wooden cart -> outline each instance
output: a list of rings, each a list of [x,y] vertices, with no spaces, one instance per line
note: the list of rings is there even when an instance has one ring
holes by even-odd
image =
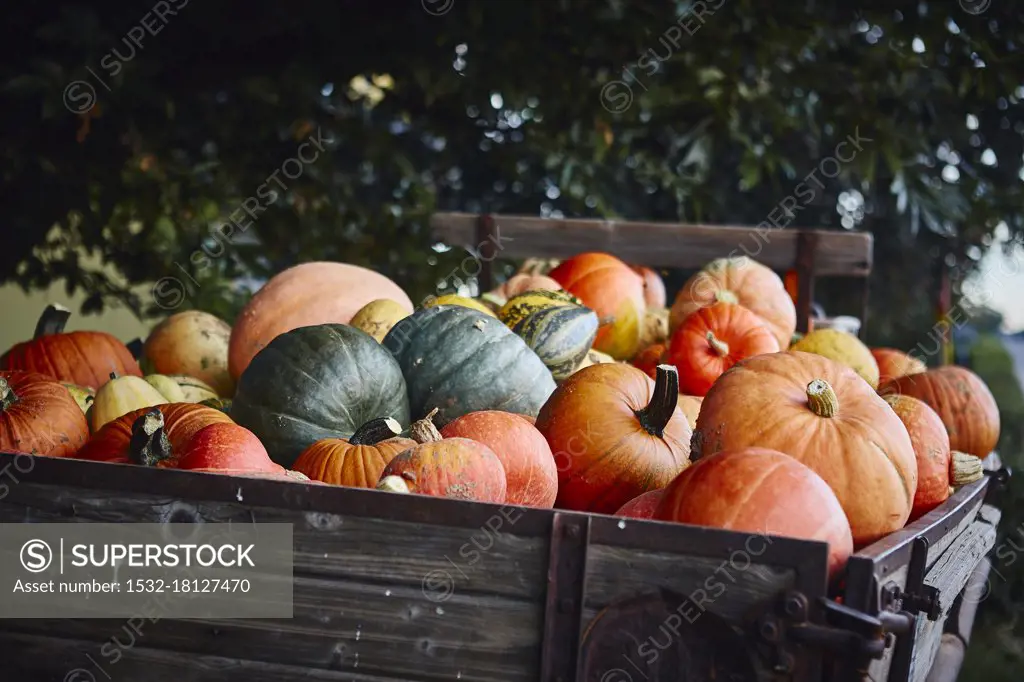
[[[968,582],[982,580],[999,515],[989,497],[1007,475],[1002,469],[962,489],[926,517],[852,556],[841,585],[830,596],[826,577],[827,547],[822,543],[583,513],[484,504],[345,488],[88,462],[0,454],[0,467],[18,473],[0,499],[0,522],[290,522],[294,529],[294,617],[287,620],[147,620],[129,630],[124,620],[0,620],[0,653],[6,681],[275,682],[285,680],[376,682],[462,680],[485,682],[793,681],[947,682],[956,678],[958,643],[966,641],[980,589]],[[544,225],[534,219],[439,216],[436,230],[453,245],[502,242],[502,256],[562,256],[596,248],[657,266],[698,267],[714,257],[729,255],[745,238],[764,244],[757,259],[781,270],[798,265],[803,273],[865,277],[870,269],[870,236],[849,233],[781,231],[765,237],[752,229],[561,221]],[[801,277],[801,319],[806,323],[814,277]],[[998,470],[997,456],[985,461]]]

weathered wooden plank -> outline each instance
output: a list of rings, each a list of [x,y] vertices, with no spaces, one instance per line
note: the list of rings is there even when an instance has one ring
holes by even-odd
[[[0,657],[3,661],[3,679],[13,682],[94,682],[106,680],[160,682],[280,682],[284,680],[304,680],[310,682],[403,682],[411,678],[384,677],[349,671],[310,670],[296,666],[272,664],[232,659],[220,656],[186,657],[176,652],[156,650],[139,645],[127,650],[117,663],[101,669],[96,664],[96,642],[3,632],[0,636]]]
[[[605,251],[630,262],[652,266],[697,269],[718,257],[747,255],[776,270],[787,270],[796,266],[798,230],[780,229],[766,223],[756,228],[587,219],[554,219],[524,216],[495,215],[497,255],[503,258],[543,257],[564,258],[586,251]],[[872,236],[868,233],[822,230],[815,230],[818,240],[815,255],[816,274],[821,275],[866,276],[872,268]],[[477,231],[478,215],[463,213],[438,213],[431,218],[432,233],[445,243],[481,249]]]
[[[96,643],[91,654],[99,661],[111,660],[118,650],[140,644],[150,648],[173,650],[189,657],[218,656],[265,663],[302,666],[314,670],[346,670],[411,679],[454,679],[460,672],[463,678],[492,682],[537,680],[543,614],[541,605],[492,597],[452,595],[442,602],[429,600],[420,590],[295,577],[295,614],[292,619],[182,620],[140,620],[135,631],[123,620],[0,620],[1,630],[26,634],[41,634]]]
[[[888,679],[895,651],[895,647],[888,647],[884,652],[881,658],[872,662],[869,666],[867,680],[871,680],[877,682],[883,682]],[[904,564],[887,572],[884,582],[884,584],[893,583],[902,590],[906,587],[908,569],[908,565]]]
[[[717,559],[628,549],[602,545],[591,545],[588,551],[586,577],[587,590],[584,602],[584,623],[588,622],[602,609],[617,601],[663,589],[691,598],[698,605],[724,618],[739,620],[758,604],[774,599],[795,585],[795,572],[791,569],[780,569],[755,563],[758,558],[748,555],[742,560]]]
[[[927,565],[930,570],[947,552],[948,548],[952,546],[962,534],[975,523],[984,503],[984,496],[979,496],[973,503],[969,512],[955,523],[949,523],[943,532],[942,536],[929,545]]]
[[[0,505],[0,522],[131,522],[284,523],[293,523],[294,564],[296,572],[383,584],[407,585],[438,590],[491,594],[531,600],[542,599],[545,587],[547,538],[520,536],[515,533],[522,511],[512,507],[502,508],[478,528],[412,523],[320,512],[249,506],[244,501],[231,503],[178,500],[143,494],[111,495],[109,491],[85,488],[61,488],[24,482],[14,487]]]

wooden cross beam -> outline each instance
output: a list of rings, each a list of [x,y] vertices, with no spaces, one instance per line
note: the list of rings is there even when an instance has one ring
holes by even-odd
[[[659,268],[699,269],[715,258],[746,255],[779,272],[795,269],[798,274],[799,287],[797,307],[798,331],[806,332],[811,314],[815,278],[822,276],[856,277],[862,280],[862,335],[866,326],[867,310],[867,281],[872,265],[873,236],[869,233],[832,230],[814,230],[662,223],[656,222],[585,219],[563,219],[450,212],[435,214],[430,221],[433,235],[445,244],[466,246],[480,258],[479,282],[484,290],[494,286],[492,263],[496,258],[567,258],[582,252],[595,251],[610,253],[629,263]]]

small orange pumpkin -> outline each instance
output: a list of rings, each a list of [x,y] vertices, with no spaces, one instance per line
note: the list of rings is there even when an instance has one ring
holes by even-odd
[[[655,270],[645,266],[632,266],[632,270],[638,274],[643,278],[643,286],[645,302],[648,308],[665,308],[667,299],[666,290],[663,279]]]
[[[414,423],[409,430],[418,444],[395,456],[384,468],[377,489],[392,492],[410,493],[484,502],[501,503],[506,502],[507,480],[501,460],[487,445],[467,438],[443,438],[431,421],[438,411],[435,407],[425,418]]]
[[[2,371],[0,375],[0,450],[54,457],[72,456],[88,439],[89,431],[85,417],[77,402],[63,385],[41,374],[21,371]]]
[[[312,444],[301,453],[293,465],[293,469],[304,474],[313,480],[335,485],[365,488],[375,488],[386,465],[399,453],[416,445],[416,440],[400,437],[401,427],[393,418],[377,418],[360,427],[349,439],[331,438],[321,440]]]
[[[778,341],[760,317],[738,305],[721,302],[698,310],[686,318],[673,334],[668,353],[668,362],[676,366],[680,374],[680,388],[684,393],[700,396],[705,395],[715,381],[727,370],[741,360],[761,354],[778,352],[780,348]]]
[[[678,407],[678,381],[676,368],[666,365],[659,366],[655,382],[637,368],[621,363],[596,364],[578,371],[558,387],[539,412],[536,425],[550,445],[559,474],[557,508],[612,514],[628,501],[647,491],[664,487],[689,463],[691,428],[684,414]]]
[[[891,395],[884,398],[904,424],[911,439],[918,465],[918,482],[913,506],[908,522],[916,520],[948,499],[950,491],[951,453],[949,439],[941,419],[929,406],[922,401],[907,395]]]
[[[811,469],[788,455],[771,449],[752,447],[739,450],[723,451],[699,461],[680,474],[667,488],[654,515],[655,519],[757,534],[782,536],[829,543],[828,575],[835,577],[853,552],[853,541],[850,526],[838,499],[827,483]]]
[[[875,360],[879,370],[879,382],[880,386],[891,380],[907,375],[924,372],[928,369],[923,361],[899,350],[890,348],[872,348],[871,353]]]
[[[653,379],[656,375],[656,369],[658,365],[667,363],[667,358],[668,346],[664,343],[656,343],[646,347],[642,350],[631,360],[631,364],[641,370],[646,374]]]

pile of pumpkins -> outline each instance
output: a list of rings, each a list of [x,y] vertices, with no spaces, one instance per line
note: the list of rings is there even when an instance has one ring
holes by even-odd
[[[103,332],[62,332],[67,313],[48,308],[33,340],[14,346],[0,361],[0,449],[118,463],[267,477],[488,502],[606,513],[828,542],[833,575],[855,548],[872,543],[940,505],[955,487],[976,480],[1000,433],[994,397],[980,379],[964,367],[927,368],[921,361],[894,349],[870,349],[854,336],[827,328],[797,336],[794,300],[776,273],[747,257],[714,260],[685,283],[669,309],[661,276],[603,253],[584,253],[560,263],[530,261],[502,286],[475,299],[449,294],[414,305],[396,284],[378,273],[345,263],[306,263],[280,273],[256,293],[232,326],[198,310],[179,313],[158,324],[144,344],[141,366],[123,344]]]

